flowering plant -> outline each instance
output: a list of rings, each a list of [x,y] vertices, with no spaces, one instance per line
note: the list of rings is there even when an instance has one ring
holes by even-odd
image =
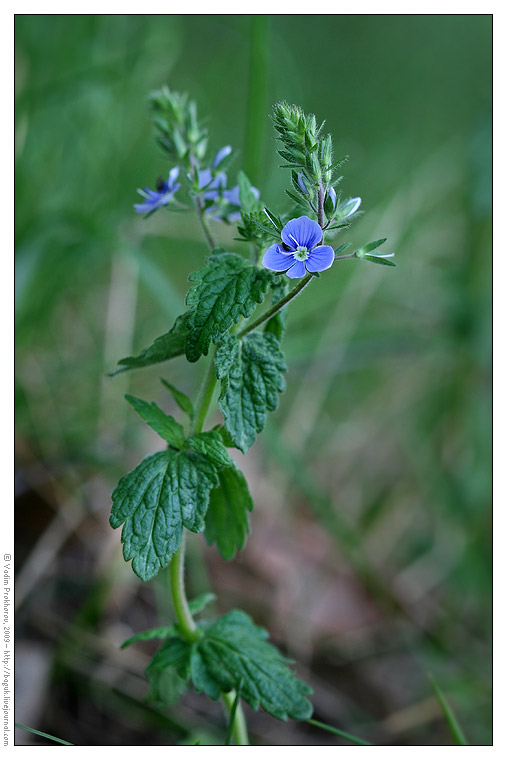
[[[181,390],[163,381],[184,415],[183,423],[164,413],[156,404],[131,396],[125,397],[137,413],[158,433],[167,446],[145,458],[135,469],[120,480],[112,496],[111,526],[122,529],[123,554],[141,580],[147,581],[168,567],[175,623],[133,635],[123,646],[147,639],[160,639],[162,644],[146,671],[153,696],[164,702],[169,691],[178,695],[191,685],[214,700],[222,698],[230,716],[226,742],[249,743],[241,700],[280,719],[310,720],[312,688],[297,678],[289,663],[245,612],[236,609],[215,620],[196,619],[210,600],[210,595],[187,601],[183,573],[186,530],[203,534],[227,561],[243,548],[249,529],[249,514],[254,509],[247,482],[227,450],[234,447],[246,453],[264,427],[268,413],[274,411],[285,386],[286,365],[282,347],[288,304],[335,261],[353,257],[393,266],[392,254],[373,253],[386,239],[377,240],[345,255],[346,243],[334,249],[330,242],[335,234],[349,227],[361,204],[360,197],[342,199],[336,189],[340,181],[333,173],[346,159],[333,160],[331,135],[324,136],[313,115],[307,115],[298,107],[279,102],[273,109],[273,122],[283,147],[279,152],[291,172],[292,185],[287,191],[293,205],[282,218],[266,208],[245,174],[239,172],[236,185],[230,186],[227,171],[233,155],[229,145],[218,150],[210,164],[206,160],[208,136],[197,117],[196,105],[187,98],[164,88],[151,97],[159,143],[174,164],[165,182],[160,180],[156,190],[139,190],[145,201],[134,206],[137,213],[151,214],[162,208],[194,209],[211,253],[202,267],[188,276],[191,284],[186,297],[187,312],[179,316],[170,330],[137,355],[121,359],[115,373],[154,365],[184,354],[191,364],[212,353],[195,403]],[[237,240],[248,243],[251,258],[217,247],[209,220],[239,224]],[[224,424],[203,430],[217,383],[221,383],[218,402]],[[258,316],[255,311],[269,293],[271,305]],[[291,290],[290,279],[300,280]]]

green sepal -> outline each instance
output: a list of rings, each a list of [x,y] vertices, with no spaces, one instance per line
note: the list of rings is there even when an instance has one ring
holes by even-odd
[[[194,413],[193,404],[190,398],[184,393],[178,389],[172,384],[163,378],[160,379],[162,383],[170,392],[174,400],[182,411],[186,414],[192,419]]]
[[[195,362],[203,355],[207,355],[210,343],[220,341],[227,331],[243,317],[248,318],[254,310],[264,300],[264,295],[271,280],[272,273],[265,269],[261,269],[234,253],[225,253],[218,256],[210,256],[205,266],[191,274],[189,278],[194,284],[187,294],[186,302],[190,309],[187,315],[186,323],[189,331],[185,344],[186,358],[191,362]]]
[[[181,315],[176,319],[175,323],[169,332],[157,338],[151,345],[136,356],[130,356],[122,359],[118,362],[119,368],[109,373],[109,376],[113,376],[125,371],[132,369],[142,368],[166,361],[181,355],[185,353],[185,342],[188,332],[186,325],[186,315]]]
[[[350,242],[346,242],[342,244],[339,247],[334,250],[335,254],[335,256],[337,256],[344,252],[351,244]]]
[[[250,528],[248,514],[253,508],[253,502],[244,476],[239,469],[234,466],[223,470],[219,474],[219,486],[211,492],[209,505],[206,517],[205,537],[208,544],[216,543],[218,551],[225,560],[232,560],[237,551],[243,548]]]
[[[268,411],[274,411],[278,405],[278,395],[284,391],[286,386],[283,374],[286,370],[285,358],[275,335],[269,333],[251,332],[241,339],[230,335],[219,345],[215,357],[215,367],[218,379],[222,382],[218,405],[224,417],[225,426],[236,447],[246,453],[264,427]]]
[[[179,449],[183,447],[185,440],[183,427],[172,417],[166,414],[159,408],[155,402],[148,402],[126,393],[125,398],[148,425],[164,439],[169,445]]]

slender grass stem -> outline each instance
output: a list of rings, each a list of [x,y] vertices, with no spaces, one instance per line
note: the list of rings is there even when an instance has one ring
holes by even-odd
[[[348,741],[353,744],[357,745],[366,746],[372,746],[370,743],[346,732],[340,730],[319,721],[312,719],[308,719],[306,722],[310,724],[342,738]]]
[[[265,116],[268,110],[268,57],[269,53],[268,36],[269,17],[265,15],[251,15],[250,20],[250,44],[249,79],[245,144],[245,172],[254,184],[259,182],[264,153],[266,121]]]
[[[15,726],[20,729],[30,732],[58,743],[63,745],[74,746],[72,743],[66,741],[49,734],[40,731],[15,722]]]

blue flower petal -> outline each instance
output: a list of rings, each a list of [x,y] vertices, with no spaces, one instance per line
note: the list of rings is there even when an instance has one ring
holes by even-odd
[[[281,232],[281,236],[284,243],[294,251],[299,246],[303,246],[310,250],[322,240],[322,231],[317,222],[306,216],[290,220],[284,227]]]
[[[318,272],[323,271],[331,267],[334,261],[335,254],[332,246],[322,245],[316,247],[309,253],[309,257],[306,261],[306,269],[310,272]]]
[[[264,255],[262,263],[266,268],[279,272],[284,272],[290,267],[293,261],[293,256],[290,254],[283,253],[278,249],[280,248],[279,244],[275,244],[270,246]]]
[[[217,168],[222,161],[233,151],[230,145],[226,145],[218,151],[213,161],[213,168]]]
[[[296,261],[286,273],[288,277],[292,279],[297,278],[301,278],[306,274],[305,265],[304,261]]]

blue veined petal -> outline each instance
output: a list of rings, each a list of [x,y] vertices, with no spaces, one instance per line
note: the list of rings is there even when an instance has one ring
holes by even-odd
[[[286,273],[288,277],[292,279],[299,278],[303,277],[306,273],[305,266],[305,262],[301,261],[296,261],[290,268]]]
[[[218,151],[214,159],[212,164],[213,168],[217,168],[222,161],[233,151],[230,145],[226,145]]]
[[[305,262],[306,268],[309,272],[318,272],[323,271],[331,267],[334,261],[335,254],[332,246],[322,245],[314,248],[309,254],[308,258]]]
[[[302,216],[298,218],[290,220],[284,227],[281,232],[281,236],[283,241],[286,245],[294,250],[299,246],[304,246],[309,250],[320,243],[322,239],[322,230],[316,221],[312,220],[306,216]]]
[[[283,253],[279,250],[280,248],[279,244],[275,244],[270,246],[264,255],[262,263],[265,267],[274,271],[281,272],[285,271],[290,267],[293,262],[293,258],[292,254]]]

